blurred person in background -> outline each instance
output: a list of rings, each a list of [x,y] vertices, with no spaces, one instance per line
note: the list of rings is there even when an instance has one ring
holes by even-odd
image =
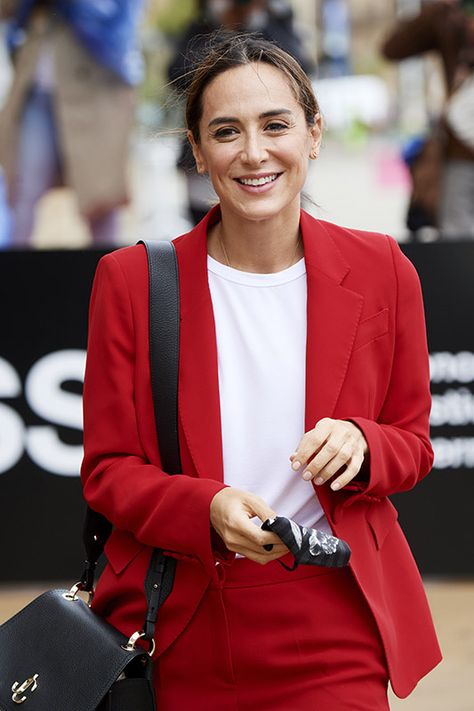
[[[6,189],[3,169],[0,164],[0,250],[9,244],[11,227],[10,212],[6,197]],[[7,55],[5,38],[6,24],[0,17],[0,109],[3,104],[10,82],[10,63]]]
[[[420,12],[416,16],[401,21],[389,35],[382,46],[383,55],[390,60],[400,60],[433,51],[439,55],[442,61],[447,98],[440,121],[433,134],[427,141],[412,146],[412,154],[409,158],[414,184],[408,220],[412,219],[414,227],[430,223],[439,227],[441,239],[474,239],[474,0],[434,0],[423,5]]]
[[[143,0],[108,0],[107,4],[87,0],[3,0],[0,4],[0,18],[9,20],[7,40],[14,67],[14,78],[0,117],[0,163],[4,168],[12,216],[11,247],[30,247],[37,202],[50,188],[65,184],[75,192],[80,212],[88,223],[93,243],[97,246],[114,246],[117,240],[119,207],[129,202],[126,175],[129,137],[133,122],[135,103],[135,87],[142,77],[141,57],[136,45],[136,31]]]
[[[347,0],[323,0],[320,12],[321,40],[322,54],[319,64],[318,76],[323,77],[337,77],[352,74],[350,57],[351,49],[351,19],[349,5]]]
[[[168,70],[169,80],[180,95],[184,92],[189,83],[193,68],[199,62],[206,51],[210,35],[220,28],[227,31],[246,32],[258,32],[263,38],[276,43],[295,58],[306,72],[310,73],[314,68],[310,58],[305,55],[300,38],[294,28],[292,7],[284,0],[200,0],[198,17],[190,25],[176,47],[176,51]],[[203,218],[217,197],[208,178],[197,174],[189,143],[186,139],[182,144],[178,166],[185,174],[190,219],[195,224]]]

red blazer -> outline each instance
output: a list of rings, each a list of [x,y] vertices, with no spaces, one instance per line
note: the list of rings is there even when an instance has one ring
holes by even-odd
[[[95,608],[127,635],[141,628],[145,612],[143,583],[152,547],[161,547],[179,560],[173,592],[159,612],[156,654],[167,648],[189,621],[215,572],[215,560],[233,559],[209,526],[209,508],[212,498],[223,486],[222,454],[216,343],[211,299],[207,279],[206,226],[219,218],[217,207],[194,229],[174,240],[179,266],[181,313],[179,382],[179,427],[184,476],[170,476],[161,471],[152,404],[149,367],[147,259],[143,245],[125,248],[105,256],[99,263],[91,299],[89,343],[84,396],[85,422],[85,454],[82,471],[85,497],[91,507],[103,513],[116,526],[106,546],[108,562],[96,592]],[[336,534],[351,543],[351,567],[378,624],[387,657],[392,686],[399,696],[407,696],[419,679],[440,661],[441,657],[419,573],[387,495],[412,488],[431,469],[432,453],[428,437],[430,400],[427,351],[421,290],[416,272],[390,237],[347,229],[314,219],[302,210],[301,228],[307,272],[306,432],[323,416],[353,420],[363,431],[370,449],[370,480],[335,493],[326,485],[318,489],[319,499]]]

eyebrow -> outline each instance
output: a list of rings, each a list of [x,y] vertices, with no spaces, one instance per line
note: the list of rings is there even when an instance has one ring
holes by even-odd
[[[259,119],[267,118],[282,115],[290,115],[292,114],[291,110],[284,108],[278,108],[280,109],[275,109],[264,112],[259,115]],[[209,122],[208,127],[209,127],[226,123],[238,123],[239,119],[236,117],[227,117],[217,117],[213,119]]]

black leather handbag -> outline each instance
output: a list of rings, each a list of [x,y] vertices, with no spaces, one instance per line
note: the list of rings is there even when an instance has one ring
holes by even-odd
[[[128,639],[89,608],[94,592],[95,568],[113,526],[101,515],[88,508],[85,521],[84,538],[87,560],[81,579],[69,590],[50,590],[40,596],[0,627],[0,711],[12,711],[21,705],[28,711],[153,711],[156,707],[152,681],[152,660],[155,626],[158,610],[172,589],[176,562],[157,548],[153,552],[145,582],[148,609],[143,627]],[[168,473],[181,474],[177,421],[178,350],[179,340],[179,291],[176,254],[170,242],[144,242],[148,256],[150,295],[150,364],[156,424],[163,467]],[[80,596],[81,591],[89,594],[87,603]]]

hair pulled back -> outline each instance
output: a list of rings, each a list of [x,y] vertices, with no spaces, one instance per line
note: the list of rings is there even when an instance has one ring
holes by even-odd
[[[290,55],[275,44],[266,40],[255,34],[240,34],[219,32],[212,35],[206,52],[192,72],[192,78],[187,90],[186,113],[186,124],[197,144],[200,140],[199,125],[203,111],[202,99],[205,89],[217,76],[230,69],[240,66],[260,62],[273,66],[284,74],[297,100],[303,109],[308,126],[314,125],[315,115],[319,113],[319,107],[309,79],[297,61]]]

